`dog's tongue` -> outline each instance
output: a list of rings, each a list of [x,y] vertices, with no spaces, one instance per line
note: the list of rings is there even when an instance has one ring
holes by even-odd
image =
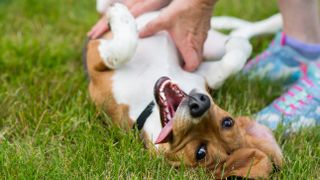
[[[173,120],[170,120],[162,129],[155,143],[156,144],[164,143],[168,142],[169,139],[172,132],[173,126]]]

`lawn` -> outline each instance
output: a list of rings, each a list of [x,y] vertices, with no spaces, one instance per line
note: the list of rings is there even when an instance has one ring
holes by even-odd
[[[7,179],[100,179],[118,177],[139,179],[143,178],[171,179],[196,178],[206,179],[211,177],[202,169],[189,170],[185,168],[175,169],[169,166],[162,157],[150,154],[143,147],[136,132],[128,133],[112,125],[110,118],[105,114],[97,110],[89,100],[87,88],[88,82],[84,74],[81,58],[81,50],[86,33],[98,18],[94,1],[62,0],[0,0],[0,161],[0,177]],[[316,179],[320,177],[320,127],[305,129],[293,136],[285,138],[281,135],[284,130],[278,129],[275,133],[278,141],[283,149],[285,158],[285,164],[282,171],[272,174],[270,178],[291,179]],[[249,115],[256,112],[269,103],[283,92],[279,83],[273,83],[256,80],[249,81],[245,77],[238,79],[232,78],[219,90],[212,93],[217,104],[237,115]],[[219,1],[214,14],[219,15],[232,15],[251,20],[258,20],[269,16],[277,12],[276,1],[232,0]],[[267,36],[254,39],[254,55],[266,48],[272,36]]]

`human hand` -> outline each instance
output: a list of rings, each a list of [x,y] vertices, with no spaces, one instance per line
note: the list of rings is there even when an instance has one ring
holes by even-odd
[[[103,15],[99,20],[91,29],[87,34],[87,36],[91,38],[91,39],[95,39],[99,37],[103,34],[109,30],[107,19],[105,15]]]
[[[174,0],[171,4],[163,10],[158,18],[148,23],[140,32],[140,37],[146,37],[151,35],[159,31],[163,30],[167,30],[175,43],[181,54],[183,58],[184,62],[183,68],[188,71],[193,71],[197,69],[201,62],[202,58],[203,46],[207,36],[208,31],[210,27],[210,20],[215,0],[188,0],[187,4],[185,0]]]
[[[172,1],[170,0],[125,0],[124,3],[128,8],[134,17],[136,17],[146,12],[148,12],[158,10],[164,7],[170,3]]]
[[[146,12],[153,11],[157,10],[165,6],[170,3],[171,0],[125,0],[124,3],[128,8],[134,17],[136,17]],[[109,30],[107,19],[105,15],[103,15],[100,19],[91,29],[86,35],[92,39],[95,39],[99,37],[103,34]]]

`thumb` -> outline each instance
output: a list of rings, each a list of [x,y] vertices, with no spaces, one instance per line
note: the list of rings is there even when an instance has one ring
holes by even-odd
[[[150,36],[162,30],[168,29],[167,28],[167,26],[168,22],[164,20],[164,19],[160,17],[162,16],[160,16],[154,20],[150,22],[143,28],[141,30],[139,34],[140,38],[142,38]]]

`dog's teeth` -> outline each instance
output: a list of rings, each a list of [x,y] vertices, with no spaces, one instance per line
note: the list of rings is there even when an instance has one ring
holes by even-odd
[[[167,84],[170,83],[170,80],[166,80],[166,81],[162,83],[159,89],[160,89],[161,92]]]
[[[160,96],[164,102],[166,100],[165,93],[164,92],[160,92]]]
[[[171,118],[170,114],[167,114],[167,120],[169,121]]]

